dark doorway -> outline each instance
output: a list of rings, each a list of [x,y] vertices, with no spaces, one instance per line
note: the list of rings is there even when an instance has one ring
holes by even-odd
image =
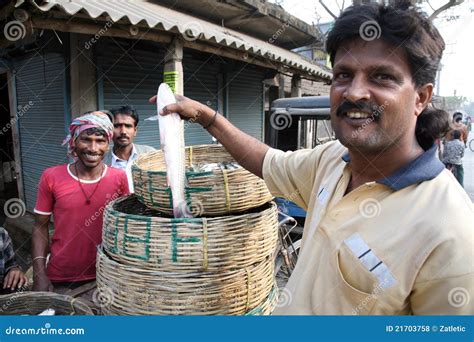
[[[18,194],[15,169],[14,148],[12,134],[12,125],[10,115],[10,106],[7,75],[4,73],[0,75],[0,198],[4,199],[17,198]]]

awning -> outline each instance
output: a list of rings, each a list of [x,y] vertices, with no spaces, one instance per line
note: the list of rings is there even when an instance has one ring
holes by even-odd
[[[210,42],[248,52],[302,71],[307,74],[326,79],[331,78],[332,74],[317,64],[312,62],[293,52],[271,44],[271,36],[267,42],[228,28],[220,26],[181,12],[171,9],[159,4],[143,0],[48,0],[39,5],[31,0],[29,2],[42,11],[47,12],[56,8],[71,16],[80,13],[84,13],[94,19],[103,16],[108,16],[114,23],[125,18],[134,26],[144,21],[151,29],[157,27],[166,31],[178,32],[184,35],[192,32],[194,36]],[[17,7],[26,1],[17,0]]]

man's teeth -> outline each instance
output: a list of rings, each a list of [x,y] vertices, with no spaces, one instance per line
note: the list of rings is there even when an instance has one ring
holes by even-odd
[[[87,154],[87,152],[85,155],[88,159],[93,160],[98,160],[100,159],[100,155]]]
[[[350,112],[346,113],[346,116],[352,119],[365,119],[370,117],[371,115],[367,113],[363,112]]]

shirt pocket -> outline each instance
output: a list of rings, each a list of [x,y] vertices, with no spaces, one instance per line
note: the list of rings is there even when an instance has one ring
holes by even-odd
[[[341,305],[344,309],[344,314],[363,315],[369,314],[377,301],[377,296],[375,291],[377,284],[377,280],[360,262],[343,243],[337,253],[336,259],[337,269],[340,280],[340,297]]]

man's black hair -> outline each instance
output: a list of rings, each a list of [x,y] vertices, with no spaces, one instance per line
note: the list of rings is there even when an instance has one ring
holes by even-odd
[[[425,15],[412,6],[409,0],[401,0],[394,6],[388,6],[375,4],[354,6],[347,8],[336,21],[328,36],[326,48],[330,56],[331,63],[334,63],[336,53],[343,43],[357,39],[367,39],[362,32],[368,25],[372,25],[371,30],[376,36],[371,38],[379,39],[405,51],[415,87],[419,87],[429,83],[434,83],[445,46],[444,41],[438,31]],[[429,105],[418,117],[415,131],[417,140],[421,147],[426,150],[431,147],[436,139],[444,135],[449,129],[449,116],[447,112],[436,109]]]
[[[125,105],[123,106],[111,109],[110,111],[114,118],[118,114],[127,115],[133,118],[135,122],[135,127],[138,125],[139,121],[139,116],[137,110],[131,105]]]
[[[95,127],[91,127],[93,128],[89,128],[83,131],[89,136],[93,135],[102,136],[108,140],[108,138],[107,134],[104,129]]]
[[[461,132],[458,130],[453,130],[452,133],[452,137],[455,139],[460,139],[461,137]]]

